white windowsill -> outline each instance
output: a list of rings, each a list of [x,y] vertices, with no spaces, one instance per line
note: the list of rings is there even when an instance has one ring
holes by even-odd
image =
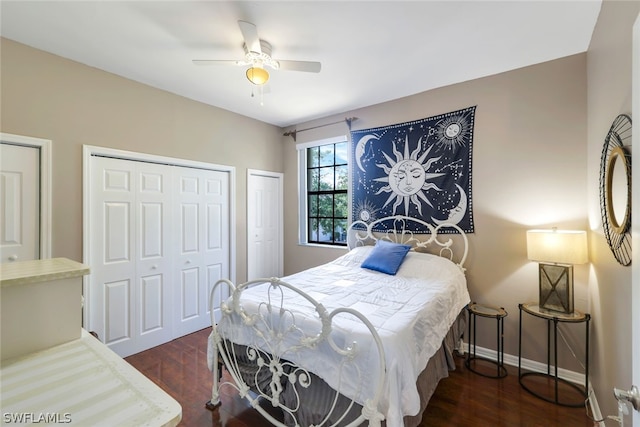
[[[320,248],[337,249],[341,249],[347,251],[349,250],[348,246],[325,245],[321,244],[311,243],[306,243],[300,242],[299,241],[298,246],[311,247]]]

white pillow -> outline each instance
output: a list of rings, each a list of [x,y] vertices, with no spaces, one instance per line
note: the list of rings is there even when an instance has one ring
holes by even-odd
[[[372,250],[373,250],[374,246],[359,246],[350,250],[349,252],[333,261],[330,263],[340,265],[346,267],[359,267],[369,255]]]
[[[437,278],[445,280],[450,280],[455,277],[465,276],[462,270],[453,262],[446,258],[432,254],[421,252],[416,252],[412,250],[406,256],[396,275],[409,278]],[[358,246],[330,263],[347,267],[360,267],[362,263],[368,256],[375,246]]]
[[[461,269],[453,262],[446,258],[427,253],[411,251],[406,256],[396,275],[411,278],[424,278],[450,280],[453,277],[464,275]]]

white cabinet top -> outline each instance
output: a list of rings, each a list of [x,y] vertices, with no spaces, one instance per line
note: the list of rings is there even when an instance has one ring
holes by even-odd
[[[37,424],[45,417],[51,422],[85,426],[153,427],[166,426],[176,426],[182,418],[182,409],[179,403],[163,390],[83,329],[81,338],[28,355],[3,361],[0,371],[1,390],[0,403],[5,421],[20,425]]]
[[[53,259],[31,260],[0,264],[0,283],[1,287],[5,287],[33,283],[63,279],[77,277],[89,274],[89,266],[83,264],[66,258],[51,258]]]

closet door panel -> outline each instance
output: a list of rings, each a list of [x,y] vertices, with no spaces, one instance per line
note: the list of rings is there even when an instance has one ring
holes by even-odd
[[[141,241],[141,248],[140,259],[155,259],[163,256],[163,240],[164,236],[163,223],[163,207],[161,203],[141,203],[141,224],[142,228]]]
[[[181,236],[181,255],[187,256],[190,254],[198,255],[199,251],[199,231],[200,226],[199,215],[199,207],[198,203],[182,203],[180,228]]]
[[[203,275],[204,251],[202,250],[204,241],[204,229],[203,224],[204,210],[202,206],[204,197],[202,174],[203,170],[190,168],[176,167],[174,171],[174,179],[178,201],[177,206],[179,210],[179,222],[178,237],[180,244],[177,256],[179,273],[179,287],[175,290],[176,300],[179,304],[180,310],[176,317],[176,326],[177,336],[194,332],[208,326],[210,322],[204,322],[201,307],[204,279]]]
[[[111,265],[119,263],[126,263],[131,262],[131,256],[130,231],[132,226],[131,221],[131,203],[122,201],[106,201],[103,205],[104,213],[104,235],[103,262],[107,265]]]
[[[229,278],[230,247],[229,234],[229,174],[225,172],[184,168],[176,168],[175,177],[180,207],[181,223],[180,230],[181,252],[178,257],[181,270],[181,288],[177,297],[181,299],[182,313],[178,321],[180,334],[190,333],[206,327],[210,325],[209,294],[216,281],[221,278]]]
[[[181,301],[182,301],[179,322],[185,322],[198,317],[200,313],[198,308],[199,302],[199,295],[198,291],[200,286],[200,275],[199,268],[188,268],[182,270],[181,291]]]
[[[222,228],[223,214],[223,207],[219,204],[210,203],[206,205],[207,215],[207,251],[215,251],[223,249],[222,240],[223,237],[221,232]]]
[[[132,328],[130,322],[130,318],[129,314],[131,310],[130,302],[131,288],[129,280],[121,280],[116,282],[104,283],[104,301],[105,323],[106,325],[104,339],[105,343],[109,345],[128,342],[132,339],[131,332]]]
[[[140,329],[141,335],[149,334],[163,328],[165,324],[163,317],[163,311],[164,307],[163,300],[164,291],[163,286],[163,275],[153,275],[140,278],[140,284],[141,296],[140,300],[141,318],[141,324]]]
[[[171,205],[173,201],[171,184],[171,170],[170,166],[141,162],[131,162],[136,164],[137,182],[137,196],[136,263],[137,267],[136,284],[136,328],[137,352],[167,342],[173,338],[172,318],[173,314],[170,285],[173,272],[173,260],[171,255],[172,239],[172,219]]]
[[[167,184],[171,173],[168,166],[104,157],[92,157],[91,222],[102,231],[93,233],[91,256],[90,329],[95,331],[110,348],[123,357],[166,342],[173,339],[171,294],[168,289],[172,272],[172,260],[166,250],[171,247],[171,186]]]
[[[133,283],[136,279],[136,264],[133,254],[135,250],[132,233],[135,228],[135,174],[133,165],[123,160],[109,158],[95,157],[92,161],[91,225],[93,236],[91,256],[90,307],[89,329],[96,332],[102,341],[118,353],[135,349],[135,329],[133,323],[135,319],[135,306],[130,303],[135,300]]]
[[[222,172],[208,171],[204,178],[205,182],[206,224],[206,245],[205,262],[207,274],[207,285],[202,309],[208,319],[211,319],[209,296],[214,285],[219,279],[230,277],[229,265],[230,261],[230,233],[229,226],[230,222],[229,211],[230,201],[229,190],[229,175]],[[228,294],[226,287],[220,287],[216,298],[220,300],[227,298]],[[219,318],[218,313],[215,318]]]

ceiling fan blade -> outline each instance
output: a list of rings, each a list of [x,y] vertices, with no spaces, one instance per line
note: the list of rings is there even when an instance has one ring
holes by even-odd
[[[243,61],[233,60],[211,60],[195,59],[191,61],[196,65],[202,66],[215,65],[235,65],[233,66],[240,65],[245,65],[241,62]]]
[[[244,21],[239,20],[238,23],[241,31],[248,51],[251,52],[262,53],[260,42],[258,35],[257,28],[254,24]]]
[[[321,62],[302,61],[282,60],[278,60],[279,68],[283,70],[299,71],[308,72],[319,73],[321,69]]]

